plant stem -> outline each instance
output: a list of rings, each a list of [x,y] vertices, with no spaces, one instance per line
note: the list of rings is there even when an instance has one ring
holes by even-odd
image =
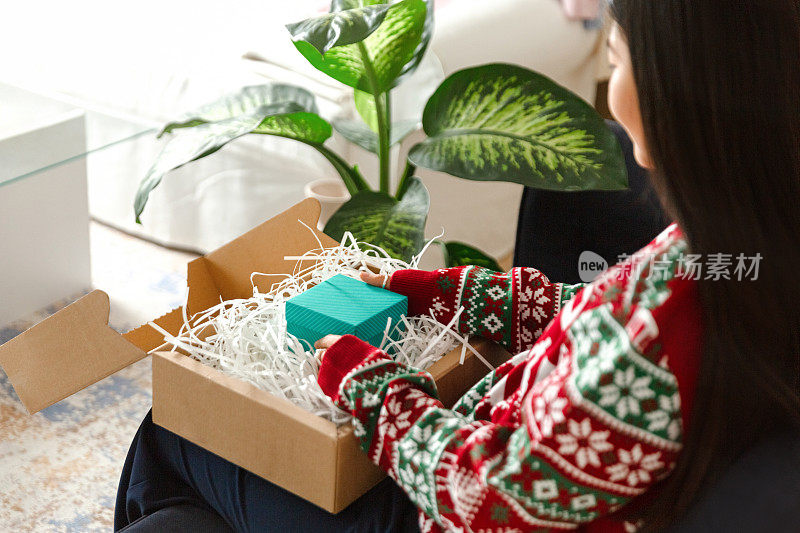
[[[389,188],[390,172],[389,174],[390,164],[389,150],[390,148],[390,129],[388,108],[389,98],[388,93],[382,93],[379,89],[377,75],[366,47],[362,41],[358,43],[359,50],[364,67],[366,76],[375,102],[378,127],[378,133],[379,141],[378,152],[380,175],[380,191],[388,194]]]
[[[382,192],[389,194],[390,183],[391,151],[391,108],[390,91],[386,91],[383,95],[384,113],[384,121],[385,127],[378,130],[383,134],[379,136],[379,150],[382,149],[383,153],[380,160],[381,167],[380,170],[381,181],[380,183]]]
[[[399,201],[402,198],[410,184],[409,178],[413,175],[417,167],[407,160],[404,171],[397,188],[396,197]]]

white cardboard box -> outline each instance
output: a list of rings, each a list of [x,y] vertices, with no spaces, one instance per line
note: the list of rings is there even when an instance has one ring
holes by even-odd
[[[0,84],[0,326],[30,314],[58,300],[90,288],[91,282],[85,152],[86,148],[84,111],[60,102],[13,87]]]

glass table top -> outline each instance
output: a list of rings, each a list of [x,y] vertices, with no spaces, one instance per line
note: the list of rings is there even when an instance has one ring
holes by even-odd
[[[154,135],[159,130],[156,124],[141,119],[114,115],[68,102],[66,97],[44,95],[16,87],[0,83],[0,188],[46,171],[147,135]]]

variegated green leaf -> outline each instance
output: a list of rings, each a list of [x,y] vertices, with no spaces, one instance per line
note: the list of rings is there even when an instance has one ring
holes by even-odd
[[[426,14],[426,18],[421,38],[412,58],[403,68],[400,74],[392,86],[396,86],[413,73],[419,65],[427,49],[434,30],[434,0],[425,0],[427,5]]]
[[[294,104],[297,111],[303,110],[314,113],[318,112],[314,95],[306,89],[293,85],[277,83],[243,87],[239,92],[226,95],[218,100],[186,114],[179,119],[164,126],[158,137],[177,129],[197,126],[202,124],[224,120],[248,113],[262,106],[276,106]]]
[[[332,134],[332,129],[329,123],[314,113],[302,112],[294,112],[283,114],[268,114],[251,133],[278,136],[302,141],[308,144],[323,144]]]
[[[307,143],[321,145],[332,133],[331,125],[315,114],[300,110],[298,104],[288,103],[263,106],[232,118],[201,124],[179,133],[170,139],[141,183],[137,192],[134,206],[137,223],[147,202],[150,192],[156,187],[167,173],[188,163],[207,156],[215,152],[231,141],[250,132],[275,135],[300,140]]]
[[[383,21],[377,29],[359,43],[331,47],[323,56],[313,44],[306,41],[303,35],[293,36],[294,45],[308,61],[319,70],[345,84],[375,94],[380,94],[391,88],[407,63],[413,59],[421,40],[425,25],[426,7],[424,0],[402,0],[389,6]],[[362,53],[363,49],[366,53],[366,58]]]
[[[455,241],[450,242],[444,243],[443,247],[445,263],[446,267],[454,267],[472,265],[484,267],[501,273],[502,269],[494,259],[477,249],[467,244]]]
[[[343,10],[329,13],[321,16],[290,24],[286,26],[295,41],[304,41],[314,47],[322,56],[332,47],[348,45],[362,41],[376,30],[383,21],[390,7],[387,3]]]
[[[420,251],[424,243],[424,230],[430,203],[428,192],[423,183],[417,177],[412,177],[410,186],[400,202],[385,193],[367,191],[357,193],[332,216],[325,228],[325,233],[340,241],[345,231],[351,231],[357,240],[381,247],[393,257],[407,260]]]
[[[376,5],[388,4],[388,2],[381,0],[332,0],[330,11],[331,13],[341,11]]]
[[[333,120],[333,128],[348,140],[373,153],[378,154],[378,136],[367,125],[360,121],[344,119]],[[398,143],[418,127],[418,122],[414,120],[407,120],[393,123],[391,130],[390,147]]]
[[[428,101],[423,116],[423,127],[429,138],[412,148],[408,158],[416,165],[473,180],[510,181],[541,189],[564,190],[614,190],[627,188],[627,176],[621,149],[615,136],[594,109],[578,96],[544,76],[519,66],[504,64],[489,64],[456,72],[445,80]]]
[[[425,24],[420,42],[417,47],[411,60],[403,68],[398,78],[394,81],[393,86],[397,86],[404,79],[415,71],[419,65],[426,51],[433,33],[434,25],[434,0],[425,0],[427,7]],[[331,12],[360,7],[388,3],[383,0],[333,0],[331,7]]]

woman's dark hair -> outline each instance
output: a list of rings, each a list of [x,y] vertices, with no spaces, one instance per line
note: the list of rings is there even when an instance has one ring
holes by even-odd
[[[679,221],[692,251],[707,260],[710,254],[730,254],[735,266],[737,255],[761,256],[757,280],[698,281],[704,332],[702,354],[691,420],[675,471],[661,483],[647,507],[632,511],[651,530],[660,530],[683,515],[707,486],[711,485],[740,454],[771,430],[797,426],[800,419],[800,0],[614,0],[609,11],[629,46],[648,152],[653,163],[652,179],[666,210]]]

